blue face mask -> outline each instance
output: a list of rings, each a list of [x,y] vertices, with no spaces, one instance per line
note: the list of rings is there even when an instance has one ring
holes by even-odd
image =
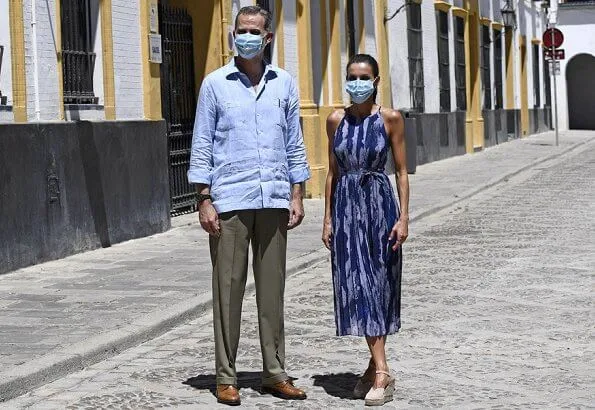
[[[253,34],[249,33],[245,33],[241,34],[237,34],[234,41],[238,53],[242,58],[247,59],[251,59],[257,56],[263,48],[265,43],[264,38],[258,35]]]
[[[357,79],[357,80],[346,81],[345,89],[350,96],[352,101],[357,104],[365,102],[374,93],[375,89],[373,80],[363,80]]]

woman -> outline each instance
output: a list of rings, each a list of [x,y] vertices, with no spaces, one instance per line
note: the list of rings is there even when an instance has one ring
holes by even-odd
[[[337,335],[365,336],[371,355],[367,368],[354,389],[354,397],[366,399],[366,405],[381,405],[392,399],[395,379],[390,375],[385,353],[386,336],[397,332],[400,326],[401,246],[408,236],[408,217],[409,185],[405,158],[404,121],[399,112],[387,107],[380,107],[375,102],[379,77],[378,64],[374,58],[364,53],[352,57],[347,66],[346,90],[351,98],[352,104],[344,110],[336,110],[327,119],[327,132],[329,139],[329,170],[326,181],[325,212],[322,240],[331,251]],[[396,164],[399,207],[384,168],[390,151]]]

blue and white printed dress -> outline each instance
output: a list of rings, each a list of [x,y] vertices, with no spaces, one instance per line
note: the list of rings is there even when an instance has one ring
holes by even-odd
[[[392,334],[400,329],[400,297],[402,260],[401,247],[393,251],[388,238],[391,230],[399,217],[400,211],[388,177],[384,172],[390,145],[380,110],[361,120],[346,113],[334,135],[333,149],[340,171],[333,195],[332,208],[332,267],[337,335],[376,336]]]

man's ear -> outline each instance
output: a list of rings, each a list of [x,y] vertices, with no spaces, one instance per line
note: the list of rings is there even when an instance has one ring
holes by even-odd
[[[374,86],[378,86],[378,85],[380,81],[380,76],[376,77],[373,83]]]
[[[274,36],[274,34],[270,32],[265,36],[265,41],[267,45],[271,43]]]

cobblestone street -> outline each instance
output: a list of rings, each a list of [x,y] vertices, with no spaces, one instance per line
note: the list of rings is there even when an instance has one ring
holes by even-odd
[[[388,340],[389,365],[397,380],[396,398],[386,408],[590,408],[595,402],[593,327],[593,275],[595,271],[595,183],[595,144],[591,142],[569,153],[522,172],[495,186],[413,224],[404,252],[402,331]],[[155,339],[2,404],[0,408],[79,409],[114,408],[217,408],[214,391],[212,326],[210,310],[198,318],[180,326]],[[238,362],[242,402],[245,408],[361,408],[364,401],[352,400],[350,392],[369,358],[363,338],[335,337],[329,260],[293,275],[287,280],[286,301],[287,370],[310,395],[305,402],[286,402],[258,393],[261,363],[254,292],[246,293]]]

